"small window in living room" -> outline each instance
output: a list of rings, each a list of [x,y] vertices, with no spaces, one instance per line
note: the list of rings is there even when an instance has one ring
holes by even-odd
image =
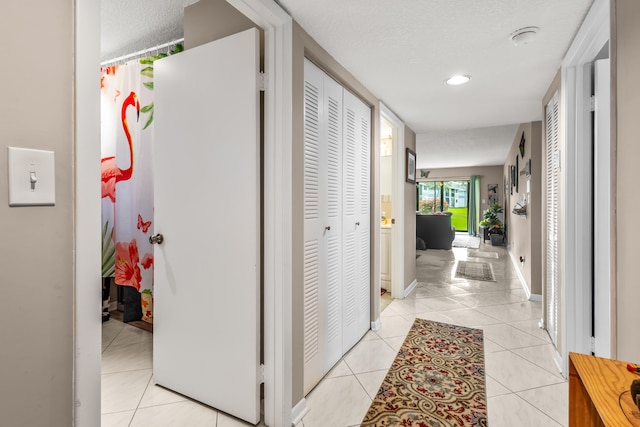
[[[452,217],[452,224],[457,231],[467,231],[468,227],[468,195],[469,181],[466,180],[462,181],[439,181],[417,182],[417,211],[423,214],[431,214],[448,212]]]

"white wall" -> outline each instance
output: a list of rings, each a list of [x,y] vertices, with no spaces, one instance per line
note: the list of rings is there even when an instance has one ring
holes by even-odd
[[[73,168],[74,0],[34,0],[25,2],[0,2],[0,38],[4,40],[2,74],[0,81],[0,127],[2,134],[0,142],[0,278],[3,304],[0,313],[0,397],[1,424],[9,426],[72,426],[73,400],[73,301],[74,295],[73,226],[74,208]],[[8,145],[55,151],[56,204],[52,207],[8,208],[6,164]]]
[[[638,242],[640,242],[640,228],[638,224],[638,212],[640,212],[640,197],[638,197],[638,159],[640,159],[640,145],[638,141],[638,120],[640,109],[640,86],[637,80],[640,70],[640,56],[638,50],[640,43],[640,3],[636,0],[615,0],[615,39],[613,59],[617,58],[617,63],[612,74],[616,87],[612,93],[612,107],[617,109],[617,156],[617,185],[615,210],[617,214],[616,252],[617,258],[615,266],[617,273],[617,359],[632,361],[640,360],[640,342],[638,331],[640,323],[640,310],[638,306]]]

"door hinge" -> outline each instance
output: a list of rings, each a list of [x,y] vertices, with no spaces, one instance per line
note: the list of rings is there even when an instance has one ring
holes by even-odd
[[[260,364],[258,370],[258,384],[263,384],[265,381],[265,368],[264,364]]]
[[[595,110],[595,102],[596,100],[595,95],[591,95],[589,99],[589,110],[590,112],[594,112]]]
[[[265,73],[261,71],[258,75],[258,86],[260,91],[263,92],[265,91],[266,83],[266,77]]]
[[[593,356],[594,354],[595,356],[596,344],[595,338],[593,335],[590,340],[590,350]]]

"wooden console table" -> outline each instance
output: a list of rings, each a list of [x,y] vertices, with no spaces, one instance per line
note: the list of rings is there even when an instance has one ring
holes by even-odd
[[[599,427],[603,426],[610,427],[640,426],[640,410],[633,404],[629,390],[631,383],[634,379],[640,379],[640,374],[630,372],[626,369],[627,363],[620,361],[607,359],[575,353],[570,353],[569,358],[569,427]]]

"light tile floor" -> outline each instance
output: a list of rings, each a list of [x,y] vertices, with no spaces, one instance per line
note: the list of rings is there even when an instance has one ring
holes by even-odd
[[[402,343],[413,321],[417,317],[483,329],[484,333],[489,425],[493,427],[514,426],[566,426],[568,415],[567,403],[568,389],[566,380],[559,374],[553,362],[553,347],[546,332],[537,328],[542,309],[541,303],[527,300],[505,248],[482,244],[480,251],[498,253],[498,258],[467,258],[468,249],[455,248],[451,251],[431,250],[422,252],[417,262],[418,287],[404,300],[393,300],[382,312],[382,326],[378,332],[370,331],[326,376],[307,397],[309,411],[297,427],[339,427],[358,426]],[[152,375],[152,341],[151,334],[131,326],[112,320],[103,324],[102,402],[102,427],[149,426],[166,427],[238,427],[247,425],[231,417],[154,385]],[[491,263],[497,282],[469,281],[453,277],[456,261],[467,260]]]

